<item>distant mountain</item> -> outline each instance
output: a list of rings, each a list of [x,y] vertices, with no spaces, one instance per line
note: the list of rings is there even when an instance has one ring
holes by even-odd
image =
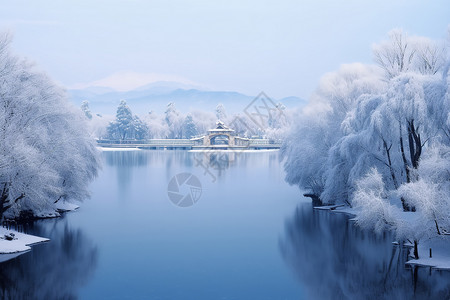
[[[157,82],[129,91],[124,92],[116,91],[110,88],[94,87],[68,91],[70,100],[78,106],[85,100],[89,101],[89,105],[93,113],[109,114],[111,115],[115,114],[117,106],[122,99],[125,99],[134,113],[142,115],[150,111],[161,113],[165,111],[166,107],[169,102],[174,102],[178,110],[182,112],[186,112],[196,110],[201,110],[214,112],[217,104],[222,103],[229,114],[242,112],[245,108],[254,98],[254,96],[248,96],[237,92],[229,91],[210,91],[197,89],[185,84],[166,81],[168,82]],[[281,102],[288,108],[292,108],[305,105],[306,101],[296,97],[288,97],[280,100],[272,99],[276,102]]]
[[[189,89],[205,90],[205,89],[201,87],[196,85],[170,81],[157,81],[159,82],[155,82],[148,84],[147,84],[138,88],[134,89],[136,91],[150,91],[154,93],[158,93],[160,94],[169,92],[178,89],[191,90]]]
[[[298,97],[292,96],[288,97],[286,97],[279,100],[278,102],[280,102],[288,108],[292,108],[301,107],[305,106],[307,104],[307,100]]]

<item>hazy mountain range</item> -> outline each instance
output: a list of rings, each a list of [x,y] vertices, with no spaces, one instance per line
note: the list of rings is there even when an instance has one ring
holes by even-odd
[[[232,91],[216,91],[202,90],[196,87],[181,83],[164,81],[152,83],[130,91],[117,91],[111,88],[103,87],[90,87],[82,89],[76,89],[68,90],[70,100],[76,105],[80,106],[83,100],[87,100],[92,112],[109,115],[115,114],[117,106],[122,99],[126,100],[133,112],[139,115],[152,111],[163,114],[169,102],[174,102],[178,110],[184,113],[195,110],[209,111],[214,112],[217,104],[222,103],[225,107],[227,113],[237,113],[243,111],[245,108],[255,97]],[[297,97],[287,97],[280,99],[271,99],[276,103],[280,102],[288,108],[303,107],[307,101]]]

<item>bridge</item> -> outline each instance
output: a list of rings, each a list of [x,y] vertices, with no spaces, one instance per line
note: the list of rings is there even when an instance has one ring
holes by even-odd
[[[174,150],[178,149],[183,150],[248,150],[271,149],[279,149],[281,146],[281,142],[262,138],[250,138],[240,137],[231,129],[227,127],[219,120],[216,128],[208,130],[207,134],[189,139],[158,139],[136,140],[111,140],[101,139],[97,140],[98,145],[105,148],[133,148],[159,150]]]

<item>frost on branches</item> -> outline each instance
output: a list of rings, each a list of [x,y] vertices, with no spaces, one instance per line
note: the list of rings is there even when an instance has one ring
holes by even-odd
[[[0,217],[18,217],[23,212],[28,212],[38,217],[58,215],[56,208],[57,202],[64,201],[82,200],[88,197],[87,185],[97,174],[99,159],[94,141],[86,135],[85,122],[81,111],[69,104],[63,90],[55,85],[47,76],[34,70],[31,64],[13,55],[9,48],[10,39],[8,34],[1,34],[0,39],[0,134],[2,142],[0,146]]]
[[[321,203],[346,203],[359,211],[357,219],[360,225],[378,230],[389,229],[394,231],[399,238],[409,239],[417,243],[419,239],[434,236],[444,236],[450,229],[450,79],[448,71],[450,64],[448,45],[422,37],[411,37],[400,30],[394,30],[389,33],[389,39],[374,47],[374,58],[379,67],[357,64],[345,65],[337,72],[326,75],[282,148],[285,159],[286,178],[289,183],[298,185],[310,197]]]

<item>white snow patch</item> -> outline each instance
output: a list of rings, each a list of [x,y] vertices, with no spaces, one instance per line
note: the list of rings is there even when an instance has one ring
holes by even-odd
[[[418,245],[419,259],[411,259],[406,263],[412,265],[429,266],[438,269],[450,269],[450,246],[448,241],[439,237],[423,241],[420,241]],[[432,250],[432,258],[429,257],[430,247]]]
[[[352,208],[346,205],[326,205],[328,206],[324,206],[314,207],[314,209],[323,210],[329,210],[335,212],[343,213],[348,214],[352,216],[356,216],[357,215],[356,211]],[[351,219],[349,220],[355,220],[353,219],[355,218]]]
[[[1,227],[0,230],[0,262],[16,257],[11,255],[5,257],[3,254],[10,254],[22,252],[32,249],[28,246],[35,244],[49,241],[49,239],[21,233],[13,230],[9,230],[5,228]],[[4,235],[10,235],[11,233],[15,235],[13,240],[7,240]]]
[[[0,254],[0,263],[10,260],[19,256],[30,251],[31,250],[27,250],[25,251],[19,252],[7,254]]]
[[[60,211],[66,212],[69,211],[73,211],[79,208],[79,206],[75,204],[65,201],[61,201],[63,202],[57,202],[55,205],[56,209]]]

